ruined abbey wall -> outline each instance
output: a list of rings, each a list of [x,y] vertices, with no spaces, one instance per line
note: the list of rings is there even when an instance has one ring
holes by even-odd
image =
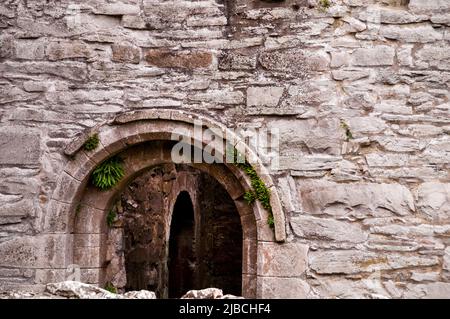
[[[32,289],[55,279],[67,265],[65,238],[53,233],[44,235],[45,222],[59,177],[70,160],[62,150],[78,133],[111,121],[116,115],[131,111],[167,109],[184,110],[210,117],[230,128],[277,128],[280,133],[279,167],[270,171],[280,198],[286,222],[287,239],[285,243],[261,245],[258,266],[267,276],[258,283],[258,297],[319,298],[377,297],[402,298],[445,297],[450,296],[450,0],[402,0],[288,0],[282,1],[236,0],[167,1],[159,0],[3,0],[0,8],[0,289]]]

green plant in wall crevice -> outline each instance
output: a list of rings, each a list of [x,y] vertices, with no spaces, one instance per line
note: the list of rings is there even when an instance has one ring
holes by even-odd
[[[258,175],[256,171],[252,165],[246,160],[235,148],[234,153],[234,164],[240,169],[245,172],[250,179],[252,190],[246,191],[244,195],[244,198],[249,205],[253,204],[257,199],[262,206],[269,214],[267,222],[270,227],[274,229],[274,219],[272,209],[270,202],[270,191],[262,180]]]
[[[99,139],[98,134],[94,134],[90,136],[83,145],[84,149],[87,151],[91,151],[97,148],[99,144],[100,140]]]
[[[244,195],[244,200],[250,205],[254,203],[256,199],[256,194],[252,191],[246,191]]]
[[[78,202],[75,208],[75,216],[78,216],[81,210],[82,206],[81,202]]]
[[[114,156],[104,161],[96,167],[92,174],[92,184],[102,190],[108,190],[115,186],[123,177],[125,175],[123,165],[123,161],[119,156]]]
[[[344,120],[341,120],[341,126],[345,131],[346,141],[349,142],[352,138],[353,140],[353,136],[349,126]]]
[[[331,0],[318,0],[318,2],[319,10],[323,12],[327,10],[327,9],[331,7]]]
[[[112,293],[117,294],[117,292],[118,292],[116,287],[110,282],[108,282],[105,284],[105,288],[104,289]]]
[[[115,221],[117,217],[117,214],[115,209],[111,209],[108,213],[106,219],[107,224],[110,228],[111,227],[113,226]]]

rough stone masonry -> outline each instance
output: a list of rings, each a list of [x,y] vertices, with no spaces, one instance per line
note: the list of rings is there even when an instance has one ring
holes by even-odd
[[[163,108],[188,111],[210,117],[230,128],[277,128],[281,131],[280,168],[270,173],[280,196],[286,221],[287,241],[274,246],[262,243],[259,267],[269,276],[258,280],[258,298],[450,298],[450,0],[332,0],[328,1],[304,0],[265,1],[259,0],[89,0],[7,0],[0,3],[0,286],[1,290],[36,289],[59,278],[64,250],[57,233],[42,236],[43,222],[60,175],[70,160],[63,152],[64,147],[81,132],[111,120],[117,115],[131,111]],[[96,283],[87,272],[82,272],[82,281]]]

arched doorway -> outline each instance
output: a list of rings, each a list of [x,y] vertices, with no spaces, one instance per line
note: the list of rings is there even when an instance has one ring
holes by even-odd
[[[105,220],[111,207],[124,187],[145,170],[152,166],[172,163],[170,149],[166,149],[163,144],[173,139],[173,132],[192,139],[192,143],[204,145],[204,141],[195,139],[194,122],[201,120],[203,126],[223,131],[223,135],[232,138],[232,143],[247,157],[249,153],[255,161],[252,165],[263,181],[271,190],[270,202],[272,207],[274,223],[274,230],[267,224],[268,212],[260,205],[248,205],[244,198],[245,192],[251,188],[251,181],[240,169],[231,164],[216,164],[194,163],[189,165],[211,175],[223,187],[232,199],[239,214],[243,232],[242,249],[242,294],[246,297],[256,297],[264,295],[263,279],[271,275],[271,269],[258,264],[258,251],[274,246],[264,244],[284,241],[286,237],[285,226],[285,218],[279,198],[270,175],[256,155],[236,136],[231,133],[220,123],[204,117],[181,111],[163,110],[154,111],[141,111],[122,114],[109,124],[97,127],[77,138],[66,147],[65,153],[71,157],[58,181],[42,223],[43,233],[64,233],[66,240],[66,265],[76,264],[80,266],[82,274],[87,282],[105,285],[105,262],[108,252],[104,242],[108,232]],[[89,183],[91,173],[100,162],[119,153],[125,156],[125,177],[110,191],[100,191]],[[100,139],[100,147],[91,152],[84,151],[82,147],[86,139],[96,131]],[[151,147],[139,147],[144,143],[154,143]]]

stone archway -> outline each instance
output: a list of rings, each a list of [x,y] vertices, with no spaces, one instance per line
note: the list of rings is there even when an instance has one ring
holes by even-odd
[[[120,191],[134,178],[147,168],[153,166],[171,162],[170,149],[165,141],[170,141],[173,132],[194,139],[193,124],[195,120],[201,120],[204,126],[224,131],[228,130],[221,124],[204,117],[180,111],[158,110],[133,112],[119,116],[111,123],[97,127],[79,137],[66,147],[66,154],[72,156],[59,180],[47,213],[43,221],[43,228],[46,233],[60,233],[73,234],[66,236],[66,265],[73,264],[79,265],[87,281],[99,284],[104,284],[104,262],[107,252],[104,244],[106,230],[105,219],[108,211]],[[268,242],[285,241],[285,219],[277,193],[270,176],[259,159],[252,164],[264,182],[271,190],[271,197],[275,226],[275,232],[267,224],[267,212],[258,204],[250,206],[242,199],[245,191],[250,188],[250,182],[247,176],[233,165],[221,164],[191,164],[196,168],[209,174],[223,186],[233,200],[239,213],[243,231],[242,294],[248,297],[260,297],[258,278],[265,275],[264,271],[271,268],[258,263],[258,250],[267,250]],[[120,152],[128,152],[125,161],[125,178],[112,190],[105,192],[100,191],[89,185],[89,177],[94,168],[105,159]],[[85,141],[94,131],[98,133],[102,146],[92,152],[87,152],[81,149]],[[235,135],[234,145],[245,150],[245,154],[258,157]],[[159,146],[149,148],[141,147],[147,142]],[[194,141],[202,145],[203,141]],[[227,136],[234,136],[231,132]]]

